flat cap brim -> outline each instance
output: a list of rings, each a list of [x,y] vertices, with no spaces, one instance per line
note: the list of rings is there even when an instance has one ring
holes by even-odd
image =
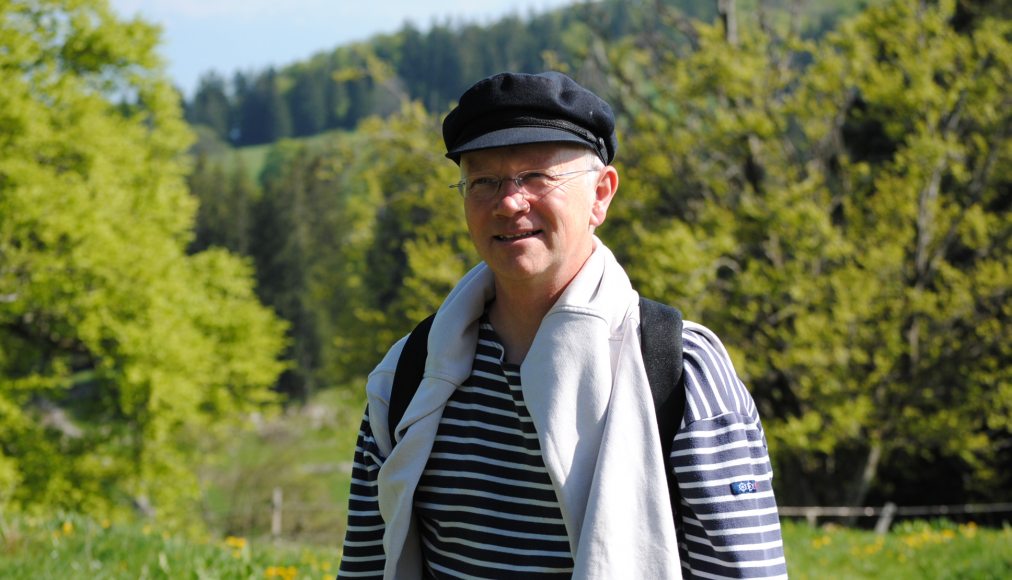
[[[570,132],[558,129],[543,127],[510,127],[483,134],[474,139],[460,144],[447,152],[446,157],[458,163],[462,154],[487,149],[537,143],[566,142],[589,147],[586,140]]]

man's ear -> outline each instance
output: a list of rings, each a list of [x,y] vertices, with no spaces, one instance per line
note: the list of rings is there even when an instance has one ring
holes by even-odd
[[[595,197],[592,208],[591,217],[591,226],[597,227],[604,223],[607,215],[607,211],[613,198],[617,191],[619,180],[618,172],[613,166],[609,165],[600,172],[598,181],[595,190]]]

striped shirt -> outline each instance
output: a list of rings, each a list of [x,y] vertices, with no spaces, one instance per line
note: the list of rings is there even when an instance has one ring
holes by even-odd
[[[519,367],[503,364],[503,350],[489,324],[482,324],[471,377],[451,396],[441,419],[433,449],[415,495],[427,577],[570,577],[572,559],[558,501],[544,466],[536,433],[521,395]],[[737,377],[721,344],[712,333],[701,326],[686,322],[683,334],[686,410],[670,455],[682,498],[677,529],[684,577],[689,578],[763,578],[787,576],[776,506],[770,485],[772,474],[761,425],[753,400]],[[347,532],[339,578],[381,578],[385,559],[382,546],[383,522],[378,511],[376,478],[382,459],[373,439],[367,412],[362,423],[353,468]]]
[[[772,471],[762,427],[753,399],[737,376],[726,352],[715,335],[700,325],[686,322],[683,331],[683,370],[686,388],[686,406],[683,422],[675,437],[671,453],[671,463],[678,481],[680,496],[678,536],[684,578],[758,578],[787,577],[778,514],[772,487]]]
[[[481,324],[472,375],[449,399],[440,421],[433,448],[415,495],[416,512],[419,518],[425,562],[431,577],[493,577],[522,574],[531,578],[569,578],[573,568],[568,537],[557,498],[542,457],[538,436],[521,394],[519,366],[504,364],[504,351],[489,324]]]

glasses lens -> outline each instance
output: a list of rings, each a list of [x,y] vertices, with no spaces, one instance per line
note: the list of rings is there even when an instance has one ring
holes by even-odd
[[[512,178],[508,177],[480,176],[468,179],[457,184],[464,196],[477,201],[490,201],[502,193],[503,186],[509,188],[513,184],[520,190],[533,197],[542,197],[558,187],[564,182],[578,175],[597,170],[590,169],[568,172],[554,175],[541,170],[523,172]]]
[[[559,185],[559,181],[546,173],[534,171],[522,174],[517,177],[521,189],[534,196],[539,197],[545,195],[552,189]]]
[[[494,177],[482,176],[484,177],[477,177],[466,182],[466,186],[465,195],[477,199],[489,199],[495,196],[499,189],[502,180]]]

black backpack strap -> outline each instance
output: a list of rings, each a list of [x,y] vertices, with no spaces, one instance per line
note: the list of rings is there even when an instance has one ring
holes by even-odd
[[[423,377],[427,355],[427,346],[428,334],[436,314],[432,314],[417,325],[409,335],[398,360],[391,389],[388,413],[388,423],[391,446],[395,444],[396,427],[414,396]]]
[[[682,378],[682,319],[680,311],[670,306],[640,297],[640,318],[641,348],[648,380],[652,393],[668,485],[673,508],[676,512],[681,501],[677,481],[672,472],[669,458],[674,438],[683,418],[685,406],[685,390]]]

